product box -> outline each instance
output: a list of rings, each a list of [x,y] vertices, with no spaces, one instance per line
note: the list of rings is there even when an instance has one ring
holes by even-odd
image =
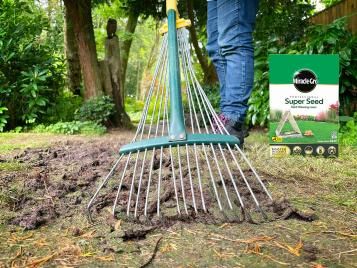
[[[270,83],[269,90],[270,98],[269,102],[270,106],[270,124],[269,128],[270,148],[270,153],[272,157],[283,157],[291,154],[298,155],[311,155],[323,157],[338,157],[338,140],[339,121],[338,117],[339,103],[339,60],[338,55],[269,55],[270,79]]]

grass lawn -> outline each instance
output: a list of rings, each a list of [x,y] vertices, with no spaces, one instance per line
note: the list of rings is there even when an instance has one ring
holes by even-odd
[[[296,120],[302,134],[304,134],[305,131],[310,130],[313,132],[314,136],[308,137],[305,136],[301,138],[283,138],[283,142],[276,142],[276,144],[289,142],[290,143],[308,143],[325,142],[329,142],[331,139],[331,134],[334,130],[337,136],[338,130],[338,124],[325,122],[304,121]],[[276,136],[275,131],[279,123],[277,122],[271,122],[270,125],[270,136],[272,137]],[[292,131],[292,127],[288,121],[284,126],[281,133],[288,131]]]
[[[124,241],[120,237],[121,231],[134,224],[111,218],[106,207],[95,219],[94,225],[88,222],[85,213],[85,207],[94,188],[94,184],[86,192],[71,191],[68,195],[68,200],[75,200],[63,205],[58,198],[49,196],[51,186],[58,182],[64,182],[76,185],[86,172],[98,168],[94,161],[98,159],[107,173],[120,146],[131,139],[133,132],[115,131],[100,137],[33,134],[0,134],[0,267],[140,267],[152,257],[157,244],[157,253],[148,267],[356,267],[357,259],[357,216],[357,148],[342,147],[339,158],[329,159],[295,156],[279,159],[269,158],[268,133],[255,131],[248,137],[246,153],[261,176],[267,180],[267,186],[275,199],[286,197],[299,209],[314,211],[319,219],[309,222],[296,219],[269,221],[261,224],[238,223],[228,223],[222,225],[178,222],[169,228],[156,230],[148,234],[145,239],[134,241]],[[26,231],[18,226],[9,224],[10,220],[22,211],[30,212],[30,208],[23,208],[19,200],[23,200],[29,204],[33,201],[50,202],[60,211],[66,211],[65,215],[60,215],[51,222],[33,230]],[[53,155],[56,151],[56,156],[51,167],[46,169],[43,160],[46,155]],[[30,186],[31,191],[24,192],[25,186],[35,174],[43,179]],[[66,178],[62,176],[62,170],[78,172],[78,177]],[[87,155],[85,148],[96,148],[93,155]],[[63,159],[73,159],[73,163],[63,166]],[[26,158],[25,152],[30,152],[37,158]],[[89,159],[88,165],[84,165],[85,159]],[[93,184],[100,183],[98,178]]]

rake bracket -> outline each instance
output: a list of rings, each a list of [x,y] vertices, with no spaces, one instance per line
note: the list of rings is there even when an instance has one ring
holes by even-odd
[[[126,145],[121,148],[119,152],[121,154],[127,154],[135,152],[139,152],[156,148],[167,148],[171,146],[182,145],[186,145],[202,144],[207,145],[214,144],[212,145],[222,144],[226,144],[233,145],[239,144],[239,140],[236,136],[217,134],[200,134],[187,134],[187,140],[180,140],[170,141],[169,137],[166,136],[154,138],[146,140],[139,141],[132,143]]]

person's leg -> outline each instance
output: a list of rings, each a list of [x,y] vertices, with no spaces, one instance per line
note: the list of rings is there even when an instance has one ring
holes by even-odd
[[[255,23],[256,14],[258,6],[258,0],[217,0],[218,33],[219,31],[218,42],[220,52],[226,61],[225,84],[225,102],[222,111],[229,119],[240,124],[244,123],[245,118],[248,107],[248,100],[252,91],[254,75],[254,55],[252,35]]]
[[[218,36],[217,13],[217,0],[207,0],[207,37],[208,37],[206,49],[215,67],[218,77],[220,85],[220,95],[221,99],[220,104],[221,111],[225,104],[225,84],[226,72],[225,74],[226,64],[224,58],[220,55],[219,51],[218,40]]]

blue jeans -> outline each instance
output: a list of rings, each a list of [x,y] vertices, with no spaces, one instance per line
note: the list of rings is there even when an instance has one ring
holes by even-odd
[[[208,40],[207,45],[207,51],[216,69],[220,84],[220,89],[221,101],[220,106],[221,112],[232,121],[242,123],[244,122],[248,107],[248,101],[253,87],[254,73],[254,54],[252,34],[254,29],[259,0],[208,0],[207,27]]]

